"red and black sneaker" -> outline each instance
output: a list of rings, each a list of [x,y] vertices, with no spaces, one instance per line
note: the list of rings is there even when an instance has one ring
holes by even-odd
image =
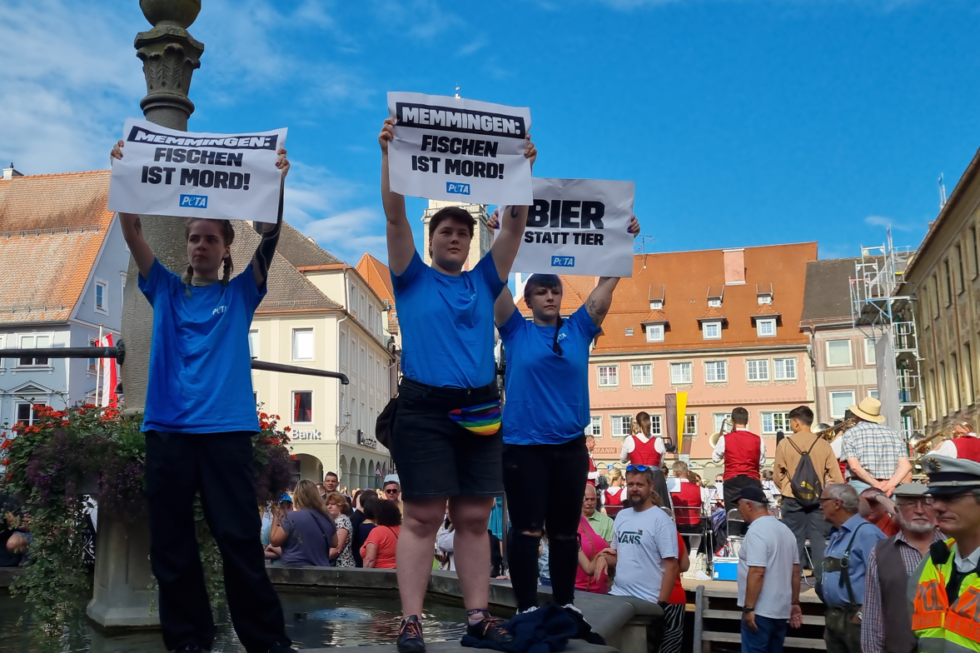
[[[514,639],[513,634],[503,627],[505,620],[498,618],[491,617],[488,612],[483,611],[483,619],[473,624],[468,623],[467,628],[467,634],[478,639],[489,641],[505,646],[512,644]]]
[[[412,615],[402,620],[397,640],[397,647],[398,653],[424,653],[425,649],[421,624],[417,615]]]

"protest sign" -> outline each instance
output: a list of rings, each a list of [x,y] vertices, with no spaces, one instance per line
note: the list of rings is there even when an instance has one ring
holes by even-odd
[[[527,225],[517,257],[512,268],[514,272],[564,274],[590,276],[632,277],[634,236],[627,231],[634,204],[635,182],[594,180],[533,178],[534,201],[529,211]]]
[[[118,212],[191,218],[236,219],[273,223],[277,221],[281,179],[281,171],[275,167],[278,149],[285,145],[286,128],[271,131],[234,134],[193,133],[171,130],[146,121],[131,118],[125,122],[123,159],[113,161],[107,209]]]
[[[530,110],[444,96],[430,96],[416,93],[388,92],[389,114],[396,119],[393,141],[389,144],[388,155],[390,188],[393,192],[430,199],[487,204],[527,206],[532,200],[530,162],[524,155],[530,122]]]

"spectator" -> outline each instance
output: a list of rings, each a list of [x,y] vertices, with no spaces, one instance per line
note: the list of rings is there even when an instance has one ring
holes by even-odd
[[[371,531],[376,527],[374,507],[380,500],[375,492],[367,491],[362,491],[359,498],[361,505],[362,518],[360,523],[354,533],[352,548],[352,552],[355,558],[355,563],[358,568],[364,566],[360,551]]]
[[[859,514],[868,521],[876,526],[888,537],[893,536],[900,532],[900,526],[892,517],[895,512],[895,502],[882,491],[876,488],[868,488],[860,493],[859,497],[860,503]]]
[[[337,540],[336,545],[330,549],[330,557],[336,567],[352,568],[357,565],[352,553],[352,537],[353,529],[350,517],[350,507],[344,495],[337,491],[332,491],[327,494],[325,499],[327,511],[334,520]]]
[[[603,594],[608,594],[607,575],[605,561],[601,563],[601,568],[596,568],[596,558],[602,559],[599,554],[610,546],[610,542],[598,535],[584,515],[580,519],[577,532],[579,539],[579,567],[576,571],[575,589],[582,591]]]
[[[352,511],[350,516],[352,528],[352,536],[354,539],[354,543],[355,559],[356,557],[356,551],[359,547],[356,542],[356,535],[359,529],[359,527],[364,520],[364,514],[361,502],[362,492],[358,491],[353,494],[351,503]]]
[[[767,497],[760,488],[744,487],[737,497],[737,509],[749,527],[739,551],[739,561],[737,573],[738,591],[738,605],[743,609],[741,649],[743,653],[781,653],[789,624],[798,629],[802,624],[802,614],[799,603],[801,575],[799,553],[795,536],[789,528],[769,514]]]
[[[824,489],[820,500],[825,518],[832,526],[826,550],[823,575],[817,586],[818,594],[826,605],[825,616],[826,621],[825,638],[828,653],[861,653],[861,633],[862,607],[865,596],[865,579],[868,560],[877,542],[885,537],[879,529],[862,518],[859,513],[860,501],[853,486],[842,484],[830,484]]]
[[[261,542],[264,548],[264,557],[267,564],[277,566],[281,565],[281,547],[273,546],[270,539],[274,516],[277,511],[276,504],[273,503],[264,513],[262,521]],[[284,492],[280,497],[278,504],[279,510],[283,514],[287,514],[293,511],[293,505],[292,498]]]
[[[613,534],[613,520],[608,516],[597,510],[597,494],[594,486],[586,485],[582,508],[582,514],[596,533],[607,542],[611,542]]]
[[[932,497],[925,494],[926,486],[916,483],[906,483],[897,487],[893,494],[897,507],[897,520],[901,528],[899,533],[877,543],[869,557],[861,633],[862,649],[864,653],[906,653],[917,650],[917,641],[912,631],[912,621],[906,594],[909,579],[934,542],[942,541],[943,537],[936,527],[937,521]]]
[[[333,519],[327,510],[313,482],[308,480],[302,480],[297,484],[294,494],[295,510],[288,514],[278,511],[274,516],[270,537],[271,544],[282,548],[281,560],[284,566],[317,566],[326,567],[331,565],[330,549],[336,546],[336,531]]]
[[[655,470],[646,467],[641,471],[630,465],[627,469],[626,478],[630,507],[621,511],[616,520],[611,547],[601,553],[607,558],[607,565],[617,571],[610,594],[618,596],[631,596],[658,604],[663,610],[667,609],[679,572],[677,531],[672,520],[664,510],[656,508],[661,498],[654,492]]]
[[[444,522],[437,534],[436,542],[436,546],[443,555],[445,563],[445,570],[456,572],[455,559],[455,530],[447,512]]]
[[[403,505],[401,499],[401,490],[399,482],[394,480],[389,480],[384,483],[383,492],[383,498],[396,503],[401,513],[403,510]]]
[[[624,506],[624,500],[626,496],[625,490],[622,486],[622,472],[617,468],[613,468],[608,471],[607,478],[610,486],[602,492],[603,512],[613,520],[619,512]]]
[[[22,562],[29,540],[29,536],[20,524],[21,510],[19,503],[12,494],[0,488],[0,567],[16,567]]]
[[[853,405],[849,409],[858,421],[857,425],[845,431],[842,437],[842,455],[846,460],[852,476],[850,483],[859,492],[869,487],[876,487],[890,496],[892,492],[912,470],[906,445],[902,437],[894,430],[884,425],[885,419],[880,413],[881,404],[879,400],[867,396],[857,405]]]
[[[365,568],[396,569],[396,551],[402,520],[401,513],[395,500],[379,501],[373,504],[376,527],[371,530],[361,548],[360,552]]]
[[[781,506],[783,522],[796,536],[800,562],[806,559],[806,541],[809,540],[811,545],[813,573],[818,579],[822,572],[823,554],[826,544],[828,526],[821,511],[820,492],[830,484],[843,482],[837,460],[829,444],[811,431],[814,416],[812,410],[805,406],[800,406],[789,412],[790,429],[794,432],[776,447],[773,481],[779,488],[782,498]],[[820,482],[818,487],[804,489],[798,498],[794,493],[794,481],[804,454],[808,454],[811,465]],[[799,486],[802,479],[797,479],[795,485]]]

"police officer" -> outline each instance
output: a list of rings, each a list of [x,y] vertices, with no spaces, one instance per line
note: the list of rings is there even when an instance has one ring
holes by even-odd
[[[980,577],[977,572],[980,559],[980,462],[929,454],[923,459],[922,466],[929,478],[928,494],[933,497],[938,526],[948,539],[935,543],[910,578],[908,590],[912,616],[912,629],[917,639],[919,653],[962,653],[980,650]]]

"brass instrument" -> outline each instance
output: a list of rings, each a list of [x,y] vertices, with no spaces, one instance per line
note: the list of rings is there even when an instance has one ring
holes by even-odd
[[[954,437],[957,435],[954,430],[955,426],[936,433],[920,441],[914,445],[915,452],[921,456],[926,454],[933,450],[933,444],[935,440],[945,441]]]
[[[716,447],[721,436],[726,435],[734,430],[734,424],[731,417],[725,417],[722,423],[720,430],[709,437],[709,442],[712,448]]]
[[[815,435],[828,441],[831,442],[837,438],[841,434],[857,425],[861,421],[857,418],[853,417],[848,419],[844,420],[837,424],[821,431],[816,432]]]

